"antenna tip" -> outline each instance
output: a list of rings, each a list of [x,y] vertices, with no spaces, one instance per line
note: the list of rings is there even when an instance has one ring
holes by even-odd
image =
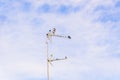
[[[65,59],[67,59],[67,56],[65,56]]]
[[[68,36],[69,39],[71,39],[71,36]]]

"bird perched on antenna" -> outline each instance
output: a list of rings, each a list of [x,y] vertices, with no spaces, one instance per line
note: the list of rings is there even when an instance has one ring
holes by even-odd
[[[53,34],[54,35],[55,35],[56,29],[54,27],[52,32]]]
[[[49,40],[51,39],[51,37],[55,35],[56,29],[54,27],[52,31],[50,29],[49,31],[46,35]]]

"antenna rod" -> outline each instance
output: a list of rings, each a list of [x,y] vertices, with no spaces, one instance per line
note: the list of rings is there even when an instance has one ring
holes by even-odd
[[[66,36],[58,35],[50,35],[52,36],[59,37],[71,39],[71,37],[70,36]]]
[[[67,59],[66,55],[65,58],[61,59],[55,58],[57,59],[50,59],[49,56],[48,48],[50,47],[48,45],[49,39],[50,41],[52,36],[57,37],[66,38],[71,39],[71,37],[69,36],[55,35],[56,29],[54,27],[52,32],[50,29],[49,32],[46,34],[47,38],[46,44],[47,46],[47,47],[46,51],[47,49],[46,54],[47,58],[46,56],[47,60],[47,80],[50,80],[50,73],[49,64],[50,66],[51,62],[56,61],[63,60]]]
[[[47,74],[48,80],[50,80],[49,73],[49,64],[48,59],[49,61],[48,57],[49,59],[48,47],[48,42],[46,42],[47,46]]]

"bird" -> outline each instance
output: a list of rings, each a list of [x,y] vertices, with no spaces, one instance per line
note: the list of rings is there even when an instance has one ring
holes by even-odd
[[[55,35],[56,29],[54,27],[52,32],[53,34],[54,35]]]

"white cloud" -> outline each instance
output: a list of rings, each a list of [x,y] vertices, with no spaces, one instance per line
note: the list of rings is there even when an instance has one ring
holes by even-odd
[[[115,42],[116,41],[118,36],[114,37],[115,34],[119,33],[111,33],[112,29],[107,26],[111,26],[115,24],[110,22],[108,23],[100,23],[96,21],[96,22],[93,20],[102,15],[97,14],[93,15],[94,10],[98,5],[102,5],[109,6],[114,4],[112,0],[106,1],[101,0],[95,1],[96,0],[92,0],[90,1],[86,1],[84,6],[82,10],[81,11],[76,13],[72,13],[68,15],[63,15],[51,13],[43,14],[39,14],[35,12],[29,13],[24,13],[18,10],[18,11],[15,17],[13,13],[9,18],[13,22],[9,22],[0,28],[0,50],[1,58],[0,56],[1,61],[0,62],[2,67],[0,69],[1,71],[0,76],[4,76],[0,78],[2,80],[15,80],[21,77],[20,76],[20,75],[37,77],[40,78],[46,77],[46,58],[45,60],[46,54],[45,35],[49,29],[56,27],[58,35],[59,34],[72,35],[72,40],[57,39],[53,40],[52,45],[51,45],[54,51],[56,57],[60,57],[66,55],[68,56],[68,60],[54,63],[54,65],[51,69],[51,78],[56,79],[59,77],[63,80],[71,79],[72,80],[78,80],[82,79],[85,80],[84,76],[81,74],[86,74],[93,75],[93,73],[97,73],[96,76],[101,77],[105,76],[106,78],[111,76],[112,74],[116,75],[120,74],[119,64],[120,60],[117,58],[110,57],[109,50],[110,46],[112,46],[111,43],[115,45],[114,42],[108,43],[104,41],[111,38],[109,37],[113,37]],[[32,7],[36,9],[41,5],[39,4],[48,3],[52,5],[58,5],[58,3],[62,4],[79,5],[79,1],[81,3],[83,2],[80,0],[72,1],[74,0],[64,1],[66,0],[59,1],[55,1],[51,2],[51,0],[45,1],[41,0],[35,1],[31,1],[35,7]],[[31,25],[31,21],[36,17],[41,20],[43,21],[40,26]],[[110,33],[114,35],[111,36]],[[113,52],[115,52],[114,49]],[[9,79],[6,78],[8,77]]]

